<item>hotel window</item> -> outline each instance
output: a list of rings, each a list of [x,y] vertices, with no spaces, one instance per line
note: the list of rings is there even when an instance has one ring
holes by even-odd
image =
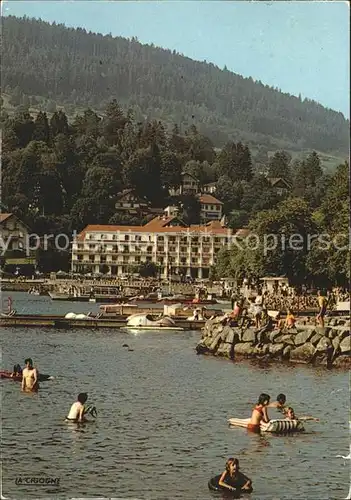
[[[125,236],[124,240],[127,241],[129,241],[129,235],[125,235]]]

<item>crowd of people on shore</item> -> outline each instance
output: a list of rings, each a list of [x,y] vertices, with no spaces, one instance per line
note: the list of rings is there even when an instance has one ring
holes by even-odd
[[[299,300],[299,296],[293,295],[288,296],[280,295],[275,296],[266,291],[258,289],[255,295],[250,295],[246,297],[238,290],[233,291],[231,297],[231,306],[232,312],[227,316],[226,320],[233,326],[237,326],[244,327],[253,326],[257,329],[264,327],[272,327],[290,329],[295,327],[296,321],[296,312],[301,312],[304,310],[298,307],[295,302]],[[312,319],[313,323],[324,328],[325,325],[324,320],[328,310],[331,311],[335,308],[336,301],[335,296],[332,292],[324,292],[317,290],[317,296],[311,296],[307,298],[305,304],[310,304],[309,310],[319,311]]]

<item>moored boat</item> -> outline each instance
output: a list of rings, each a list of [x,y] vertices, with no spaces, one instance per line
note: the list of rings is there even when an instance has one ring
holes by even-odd
[[[167,316],[155,317],[150,314],[140,313],[138,314],[133,314],[127,318],[127,323],[126,328],[152,329],[183,330],[183,328],[177,327],[174,320]]]

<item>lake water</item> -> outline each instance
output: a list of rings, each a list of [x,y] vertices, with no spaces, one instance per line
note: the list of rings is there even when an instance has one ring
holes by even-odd
[[[8,329],[2,328],[2,367],[8,368],[30,356],[41,371],[56,376],[55,380],[42,383],[39,394],[22,394],[18,383],[2,380],[2,485],[4,497],[17,499],[52,498],[111,498],[161,500],[175,499],[194,500],[219,498],[208,490],[207,483],[211,477],[223,471],[226,459],[230,456],[238,457],[243,471],[253,480],[254,492],[246,497],[253,500],[342,499],[348,495],[350,477],[350,461],[335,456],[349,454],[349,386],[347,373],[320,368],[275,366],[263,368],[242,362],[237,364],[224,360],[196,355],[194,350],[201,332],[151,332],[134,334],[120,330],[98,330]],[[268,392],[273,398],[280,392],[284,392],[297,414],[321,417],[321,422],[307,422],[305,434],[285,436],[252,435],[242,428],[230,429],[227,424],[228,417],[247,417],[260,392]],[[78,303],[53,303],[47,298],[12,293],[17,312],[39,312],[54,313],[95,311],[97,305]],[[79,392],[89,392],[89,400],[99,409],[96,422],[81,427],[63,422],[64,418]],[[60,478],[59,487],[16,484],[16,477]],[[122,345],[127,343],[132,351]]]

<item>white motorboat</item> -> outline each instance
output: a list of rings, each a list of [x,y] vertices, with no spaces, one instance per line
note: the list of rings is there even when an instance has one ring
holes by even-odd
[[[126,328],[137,329],[153,329],[174,330],[184,330],[180,327],[177,327],[174,320],[168,316],[156,317],[151,316],[153,315],[142,313],[137,314],[133,314],[127,318],[127,324]]]

